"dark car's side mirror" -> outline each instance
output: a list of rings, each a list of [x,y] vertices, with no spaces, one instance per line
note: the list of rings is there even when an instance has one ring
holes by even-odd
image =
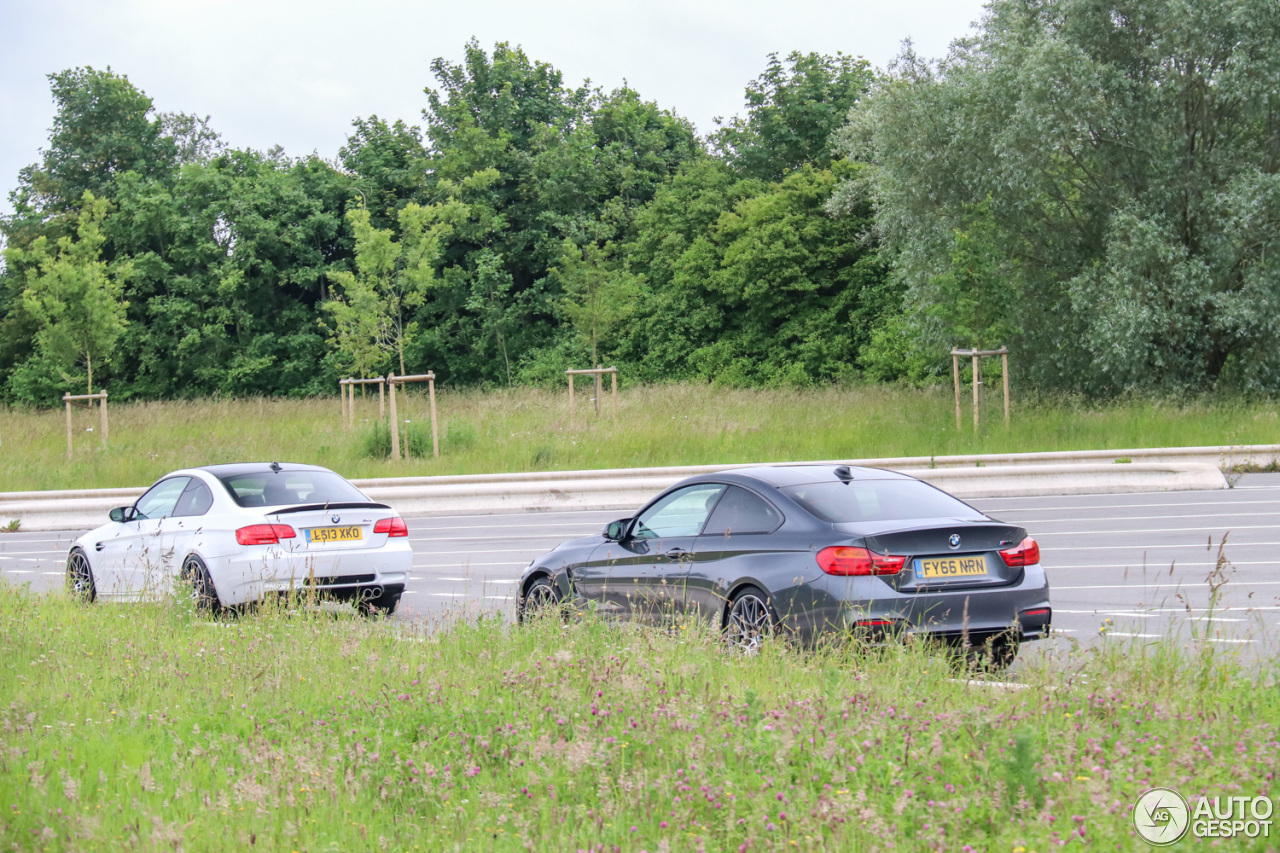
[[[621,542],[632,519],[630,518],[625,518],[610,522],[606,527],[603,535],[607,540]]]
[[[118,507],[110,510],[109,519],[113,522],[120,523],[130,520],[134,514],[134,507],[129,506],[127,507]]]

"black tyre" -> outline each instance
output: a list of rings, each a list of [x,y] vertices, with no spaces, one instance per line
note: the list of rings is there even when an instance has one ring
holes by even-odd
[[[517,620],[522,623],[554,610],[560,609],[561,595],[549,578],[542,576],[534,581],[519,600],[517,610]]]
[[[96,587],[89,561],[84,551],[79,548],[75,548],[68,554],[66,584],[68,593],[74,600],[85,603],[93,603],[96,598]]]
[[[361,598],[359,608],[362,613],[372,616],[384,616],[389,617],[395,613],[403,593],[403,587],[384,587],[376,594]]]
[[[766,593],[753,586],[747,586],[735,593],[727,608],[724,623],[725,640],[734,650],[747,654],[755,654],[764,642],[775,635],[776,621]]]
[[[980,644],[963,649],[957,657],[958,665],[970,673],[1002,673],[1010,667],[1016,658],[1021,645],[1017,638],[1002,636],[988,638]]]
[[[197,610],[212,616],[220,615],[224,609],[221,603],[212,579],[206,566],[197,555],[189,555],[184,561],[181,575],[191,584],[193,599]]]

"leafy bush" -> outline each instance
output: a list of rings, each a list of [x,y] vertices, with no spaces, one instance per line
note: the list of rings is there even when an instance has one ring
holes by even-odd
[[[477,430],[467,421],[452,421],[447,425],[441,448],[442,452],[459,451],[467,450],[475,445],[478,439]]]

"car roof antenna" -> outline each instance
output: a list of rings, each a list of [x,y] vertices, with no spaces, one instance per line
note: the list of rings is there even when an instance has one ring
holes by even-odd
[[[278,474],[282,469],[279,463],[273,461],[269,466],[272,471]]]
[[[849,467],[847,466],[837,466],[834,471],[836,477],[844,483],[847,484],[853,480],[853,476]]]

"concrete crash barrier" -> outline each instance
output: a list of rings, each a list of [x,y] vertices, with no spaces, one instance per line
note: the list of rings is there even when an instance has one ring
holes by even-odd
[[[373,499],[391,505],[404,515],[477,514],[585,509],[634,510],[662,490],[688,476],[747,467],[743,465],[705,466],[370,479],[353,481]],[[1095,451],[1079,462],[992,464],[985,462],[1008,457],[972,457],[971,467],[942,467],[943,459],[835,460],[816,464],[845,464],[887,468],[916,476],[962,498],[1123,493],[1227,488],[1227,482],[1216,465],[1205,461],[1139,461],[1116,465],[1108,452],[1099,463]],[[0,493],[0,525],[19,518],[23,531],[91,528],[106,522],[111,508],[132,504],[144,488]]]
[[[1212,464],[1193,462],[1172,463],[1137,462],[1124,465],[1088,463],[1077,464],[998,466],[903,471],[961,498],[1034,496],[1050,494],[1061,495],[1104,494],[1226,489],[1228,484],[1222,472]]]

